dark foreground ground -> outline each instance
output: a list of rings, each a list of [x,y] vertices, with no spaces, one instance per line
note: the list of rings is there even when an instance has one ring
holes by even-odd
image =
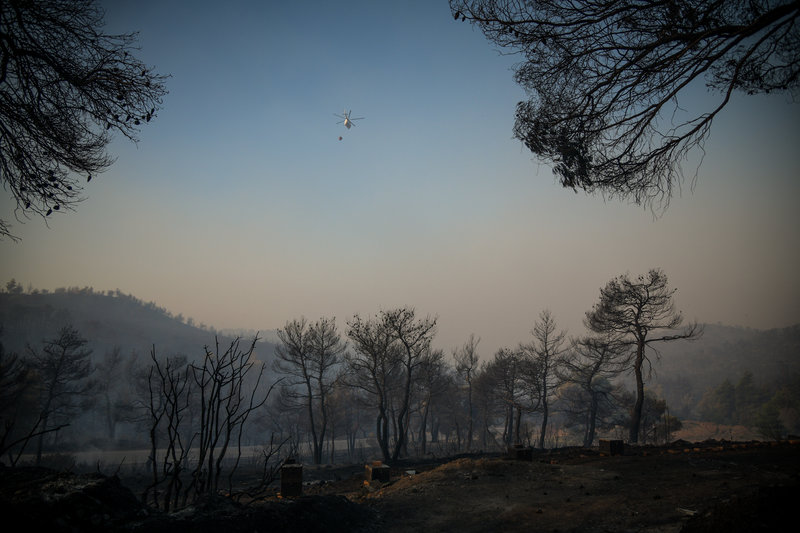
[[[365,484],[363,465],[330,469],[304,468],[304,495],[295,499],[270,498],[244,505],[221,500],[167,515],[145,509],[132,492],[115,477],[61,473],[48,470],[0,468],[0,512],[4,531],[171,532],[334,532],[489,531],[702,533],[797,530],[796,507],[800,502],[800,442],[742,443],[710,441],[699,443],[678,442],[666,447],[627,448],[624,455],[606,456],[593,449],[564,449],[534,453],[531,461],[514,460],[507,457],[470,455],[448,460],[408,461],[393,466],[390,482]]]

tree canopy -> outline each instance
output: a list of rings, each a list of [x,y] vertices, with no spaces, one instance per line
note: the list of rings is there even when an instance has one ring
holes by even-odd
[[[18,221],[35,216],[48,217],[55,211],[72,209],[81,199],[83,185],[112,164],[113,160],[105,151],[115,131],[136,142],[141,125],[148,122],[158,113],[165,93],[165,77],[157,74],[135,57],[137,34],[108,35],[102,32],[104,12],[95,0],[62,1],[58,0],[7,0],[0,3],[0,182],[16,202],[14,215]],[[0,218],[0,237],[15,239],[5,218]]]
[[[800,35],[797,24],[800,8],[799,0],[544,0],[529,2],[511,0],[449,0],[453,17],[476,24],[490,41],[525,57],[515,68],[515,79],[531,97],[517,104],[514,134],[540,159],[551,164],[562,186],[628,199],[644,205],[667,205],[675,187],[684,180],[681,163],[693,148],[702,148],[716,116],[727,106],[735,90],[749,94],[785,92],[796,98],[800,84]],[[680,104],[693,84],[704,82],[719,98],[704,112],[687,113]]]

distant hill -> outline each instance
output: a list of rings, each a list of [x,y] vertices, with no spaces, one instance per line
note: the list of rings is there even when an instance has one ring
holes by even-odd
[[[654,373],[647,386],[658,390],[679,417],[689,417],[695,415],[694,409],[707,388],[719,386],[726,378],[735,384],[747,370],[752,373],[757,384],[768,388],[787,379],[791,376],[800,373],[800,324],[785,328],[765,330],[707,324],[702,337],[698,340],[663,343],[659,346],[660,356],[654,363]]]
[[[227,347],[236,335],[231,332],[217,332],[210,328],[197,326],[179,315],[175,315],[151,302],[146,302],[117,291],[100,292],[88,287],[58,289],[54,291],[0,292],[0,339],[6,350],[22,354],[28,344],[40,348],[43,339],[52,339],[63,325],[72,325],[88,340],[95,357],[100,357],[107,351],[118,345],[124,353],[138,352],[141,356],[148,356],[154,344],[158,355],[186,354],[190,359],[202,356],[206,345],[213,345],[217,334],[221,346]],[[275,345],[265,339],[258,343],[256,356],[261,360],[270,359]],[[256,331],[241,337],[250,341]]]
[[[698,377],[704,377],[719,382],[726,378],[734,379],[740,376],[743,369],[747,369],[766,380],[774,380],[789,371],[800,369],[800,324],[785,328],[764,330],[708,324],[704,326],[703,336],[696,341],[686,342],[664,343],[662,349],[661,372],[668,374],[690,373]]]

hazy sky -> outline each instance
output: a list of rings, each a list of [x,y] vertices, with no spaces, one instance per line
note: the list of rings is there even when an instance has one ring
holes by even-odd
[[[13,226],[23,243],[0,242],[0,274],[39,288],[78,286],[120,290],[217,328],[275,329],[295,317],[335,316],[342,329],[351,316],[406,305],[440,319],[436,346],[449,351],[473,333],[481,337],[480,352],[485,359],[499,348],[525,341],[538,314],[547,307],[570,334],[581,335],[583,314],[596,302],[601,287],[616,275],[662,268],[677,291],[677,304],[687,319],[766,328],[800,323],[800,151],[800,107],[785,97],[738,97],[714,125],[693,193],[688,183],[660,218],[639,206],[561,189],[547,166],[539,163],[512,135],[515,104],[525,96],[513,80],[511,67],[519,58],[500,54],[475,28],[452,19],[446,0],[337,2],[217,2],[107,1],[108,32],[140,31],[141,59],[170,77],[163,111],[142,131],[138,145],[119,138],[110,148],[117,163],[88,186],[78,211],[51,217],[49,230],[39,219]],[[349,132],[335,122],[344,108],[364,118]],[[8,219],[9,199],[3,195],[0,206]]]

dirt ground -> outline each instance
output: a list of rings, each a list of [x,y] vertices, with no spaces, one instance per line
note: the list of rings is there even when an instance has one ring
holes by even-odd
[[[606,456],[595,450],[573,449],[534,453],[531,461],[512,460],[507,457],[483,458],[459,458],[436,467],[422,466],[423,471],[407,474],[413,467],[394,469],[390,483],[357,486],[358,479],[311,488],[305,492],[324,494],[342,494],[375,510],[380,531],[395,533],[417,531],[452,531],[469,532],[502,531],[649,532],[653,533],[727,531],[776,531],[775,526],[792,513],[800,495],[800,444],[782,443],[722,443],[713,441],[700,444],[678,443],[662,448],[628,448],[624,455]]]
[[[508,456],[463,456],[446,460],[408,461],[393,465],[389,482],[365,482],[364,465],[333,468],[304,467],[303,497],[292,499],[271,497],[247,506],[215,503],[166,516],[141,508],[133,494],[117,480],[97,475],[67,482],[61,474],[38,471],[35,477],[13,469],[0,469],[0,511],[7,522],[46,527],[51,531],[226,531],[344,532],[349,531],[401,532],[434,531],[484,532],[496,531],[686,533],[776,531],[785,521],[794,522],[794,507],[800,500],[800,441],[773,443],[708,441],[698,444],[678,441],[667,447],[627,447],[623,455],[606,456],[595,449],[574,448],[532,453],[531,460],[512,459]]]

